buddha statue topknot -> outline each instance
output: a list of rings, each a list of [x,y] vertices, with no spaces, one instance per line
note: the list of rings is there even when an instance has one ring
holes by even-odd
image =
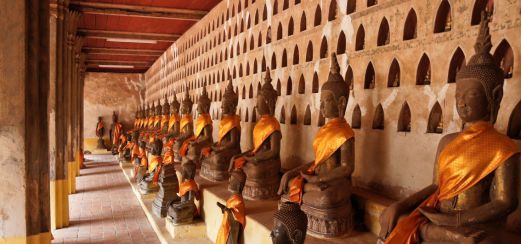
[[[210,147],[203,148],[202,153],[202,165],[200,173],[202,177],[212,181],[223,181],[227,179],[229,174],[228,171],[230,161],[233,156],[241,153],[240,144],[240,136],[241,132],[240,121],[240,117],[236,113],[236,109],[238,102],[238,97],[233,88],[232,81],[230,80],[224,94],[222,105],[222,119],[220,120],[218,137],[217,141]]]
[[[261,116],[260,120],[256,123],[253,132],[253,143],[254,148],[245,152],[232,157],[230,164],[230,170],[237,169],[242,169],[245,173],[247,177],[243,194],[245,198],[254,199],[269,199],[277,197],[277,190],[279,186],[281,165],[280,158],[280,143],[282,136],[279,122],[274,116],[275,107],[278,96],[277,92],[273,87],[271,83],[270,70],[268,69],[262,86],[257,96],[256,103],[256,108]]]
[[[517,166],[519,162],[519,151],[511,139],[496,131],[493,126],[497,116],[503,93],[503,72],[495,63],[490,51],[492,47],[487,15],[483,12],[479,34],[475,46],[475,54],[466,66],[459,71],[456,77],[456,109],[464,125],[463,131],[445,135],[438,144],[433,183],[416,193],[389,206],[380,217],[381,230],[380,239],[386,243],[417,243],[421,242],[438,243],[520,243],[521,237],[505,231],[506,218],[514,209],[518,200],[516,190]],[[408,216],[398,221],[399,216],[410,213]]]
[[[315,153],[315,161],[301,166],[287,172],[282,178],[278,193],[282,195],[282,203],[287,201],[302,205],[301,207],[308,217],[308,232],[319,237],[333,237],[345,235],[353,229],[353,223],[351,203],[351,175],[354,170],[354,132],[344,118],[345,111],[349,96],[349,87],[339,73],[339,66],[334,52],[331,57],[331,67],[328,79],[322,86],[320,97],[320,111],[327,120],[326,124],[322,126],[316,135],[313,144],[313,149]]]
[[[286,202],[281,204],[277,212],[273,215],[274,222],[272,230],[270,235],[273,244],[303,244],[306,236],[307,226],[307,217],[305,213],[301,210],[298,204]]]

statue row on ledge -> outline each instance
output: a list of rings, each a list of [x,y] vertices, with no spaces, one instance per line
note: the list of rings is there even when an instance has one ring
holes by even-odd
[[[307,233],[322,237],[340,237],[350,233],[354,226],[353,209],[351,205],[352,174],[355,166],[355,135],[344,116],[349,97],[349,87],[340,74],[337,59],[333,53],[328,80],[322,86],[320,96],[320,111],[328,121],[316,134],[313,146],[316,160],[286,172],[281,172],[280,151],[281,132],[279,121],[273,116],[278,95],[271,84],[270,71],[266,72],[264,83],[256,99],[256,107],[261,117],[253,129],[253,148],[244,152],[240,148],[240,117],[236,115],[238,99],[230,80],[222,104],[223,117],[219,123],[217,142],[213,142],[212,133],[213,127],[209,112],[211,102],[204,87],[197,106],[198,120],[192,121],[192,103],[187,91],[181,105],[175,99],[170,105],[166,98],[163,106],[159,104],[137,112],[130,142],[121,134],[120,152],[128,151],[135,168],[134,174],[143,194],[159,190],[153,205],[157,215],[168,218],[176,224],[189,223],[200,213],[193,201],[201,196],[195,178],[197,171],[202,178],[216,182],[229,180],[228,189],[232,195],[225,204],[217,203],[224,215],[216,243],[237,243],[245,225],[247,213],[244,198],[254,200],[280,198],[279,210],[275,214],[271,236],[274,243],[303,243]],[[457,111],[465,126],[462,132],[445,135],[440,141],[434,170],[435,175],[433,184],[405,199],[393,203],[380,216],[381,232],[378,241],[388,243],[453,242],[479,243],[519,241],[519,235],[506,231],[507,227],[521,229],[520,217],[512,213],[517,205],[516,184],[519,160],[519,150],[509,138],[496,131],[493,127],[502,98],[503,74],[490,55],[491,43],[487,19],[483,18],[475,48],[476,53],[457,75],[456,94]],[[176,177],[176,165],[182,172],[181,177]]]

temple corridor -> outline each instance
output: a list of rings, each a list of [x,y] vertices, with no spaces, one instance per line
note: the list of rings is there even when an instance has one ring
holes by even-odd
[[[119,165],[112,155],[85,155],[87,168],[81,170],[81,175],[77,177],[77,193],[69,196],[70,225],[65,228],[52,231],[54,238],[53,243],[145,243],[149,244],[160,243],[155,233],[147,219]]]

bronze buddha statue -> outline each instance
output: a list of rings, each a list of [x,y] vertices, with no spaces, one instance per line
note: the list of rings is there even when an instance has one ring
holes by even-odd
[[[496,120],[503,94],[503,72],[495,63],[493,57],[489,52],[492,47],[487,15],[483,13],[479,33],[475,47],[475,52],[468,64],[456,74],[456,109],[464,125],[463,131],[445,135],[438,144],[433,183],[414,194],[391,205],[380,216],[381,231],[379,237],[387,243],[417,243],[421,242],[448,243],[519,243],[521,237],[505,231],[504,225],[506,218],[514,209],[517,201],[516,180],[518,175],[519,151],[511,139],[496,131],[493,126]],[[411,214],[398,222],[400,216],[407,213]]]
[[[192,160],[199,169],[200,167],[200,157],[202,149],[211,145],[212,145],[213,141],[212,133],[213,127],[213,122],[209,113],[211,102],[209,98],[205,87],[203,85],[203,90],[198,100],[197,108],[198,116],[195,122],[195,131],[192,137],[184,141],[179,151],[180,154],[183,158],[183,163],[188,160]]]
[[[148,194],[159,190],[158,184],[157,186],[158,181],[159,173],[162,162],[161,151],[162,153],[162,141],[156,138],[151,144],[150,154],[151,154],[147,162],[146,170],[141,178],[138,183],[140,192],[142,194]]]
[[[223,116],[219,125],[219,129],[218,140],[211,147],[203,148],[201,158],[202,156],[202,164],[200,174],[202,177],[211,181],[222,181],[227,180],[229,174],[228,170],[230,161],[233,156],[241,153],[240,142],[241,127],[240,126],[240,117],[236,113],[236,109],[238,102],[238,97],[233,88],[232,81],[230,80],[226,89],[221,107]]]
[[[275,213],[273,217],[274,221],[273,227],[270,235],[273,244],[303,244],[306,236],[307,227],[308,223],[307,217],[305,213],[301,210],[298,204],[292,203],[286,202],[288,203],[282,203],[279,208]]]
[[[180,105],[176,98],[176,95],[173,95],[173,100],[170,105],[169,118],[166,134],[167,140],[173,139],[177,137],[179,135],[180,131],[180,122],[179,111]]]
[[[262,86],[257,96],[256,104],[256,108],[261,116],[260,120],[256,124],[253,130],[253,140],[254,148],[243,153],[233,156],[230,163],[230,170],[242,168],[247,176],[243,195],[247,198],[252,199],[270,199],[276,197],[280,181],[280,171],[281,167],[280,156],[280,143],[282,136],[279,122],[274,116],[276,102],[278,97],[278,93],[273,87],[271,83],[270,70],[268,69]]]
[[[168,126],[170,109],[170,105],[168,101],[168,99],[165,94],[165,98],[164,99],[165,101],[162,107],[162,114],[161,118],[160,127],[159,131],[160,139],[166,138],[166,136],[168,132]],[[165,143],[166,143],[166,139],[162,141]]]
[[[182,116],[179,122],[179,134],[176,139],[173,146],[174,158],[175,163],[180,163],[182,159],[180,154],[180,150],[185,141],[189,139],[194,135],[193,128],[192,109],[193,103],[188,93],[187,88],[185,91],[185,96],[182,102],[180,110]]]
[[[184,224],[191,223],[198,214],[198,210],[195,204],[195,199],[199,200],[199,189],[197,184],[194,179],[196,172],[196,164],[192,161],[188,161],[182,164],[182,182],[178,190],[180,199],[179,197],[176,201],[173,201],[168,210],[168,219],[174,224]]]
[[[308,231],[320,237],[335,237],[349,233],[353,227],[351,200],[351,176],[354,170],[354,148],[355,142],[354,133],[344,116],[349,97],[349,87],[339,73],[340,69],[334,52],[331,56],[331,67],[328,79],[322,86],[320,96],[320,111],[327,120],[326,124],[322,126],[316,135],[313,144],[315,155],[315,161],[290,170],[283,175],[278,193],[283,195],[281,202],[289,201],[302,205],[302,210],[308,215]]]
[[[105,130],[103,120],[101,116],[98,117],[98,123],[97,121],[95,133],[98,138],[97,142],[97,146],[96,149],[106,149],[106,147],[103,138]]]
[[[222,222],[216,239],[216,244],[238,244],[241,238],[246,221],[245,203],[242,194],[244,187],[245,187],[246,175],[241,169],[235,169],[231,174],[229,178],[229,189],[233,195],[227,200],[226,205],[219,202],[217,204],[223,214]]]

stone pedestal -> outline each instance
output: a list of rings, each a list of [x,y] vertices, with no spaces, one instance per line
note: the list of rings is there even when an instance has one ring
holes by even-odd
[[[179,192],[179,183],[177,177],[175,168],[173,164],[171,164],[162,166],[161,172],[159,178],[159,191],[156,196],[152,205],[152,211],[156,216],[161,217],[166,217],[168,210],[170,204],[174,201],[179,199],[176,192]]]
[[[210,181],[215,182],[219,182],[227,180],[229,177],[229,173],[227,169],[226,170],[222,170],[212,169],[212,165],[208,164],[203,161],[200,171],[200,176]]]
[[[173,224],[175,225],[188,224],[192,223],[194,219],[194,217],[197,213],[197,207],[194,202],[192,199],[192,201],[188,200],[189,201],[182,201],[172,203],[169,208],[168,210],[168,214],[167,221],[169,221]]]
[[[277,192],[280,182],[280,177],[271,178],[267,178],[259,180],[257,179],[253,179],[247,178],[243,192],[243,198],[251,200],[261,200],[274,199],[278,197]]]
[[[306,214],[308,218],[308,233],[316,237],[320,238],[324,238],[339,237],[344,236],[348,234],[352,231],[354,226],[353,219],[353,214],[351,204],[349,203],[336,208],[322,209],[315,208],[305,204],[302,205],[301,208]]]
[[[166,221],[166,228],[168,232],[173,239],[189,239],[202,238],[206,237],[206,224],[202,221],[192,222],[191,224],[187,224],[177,225],[173,223],[169,217]]]

